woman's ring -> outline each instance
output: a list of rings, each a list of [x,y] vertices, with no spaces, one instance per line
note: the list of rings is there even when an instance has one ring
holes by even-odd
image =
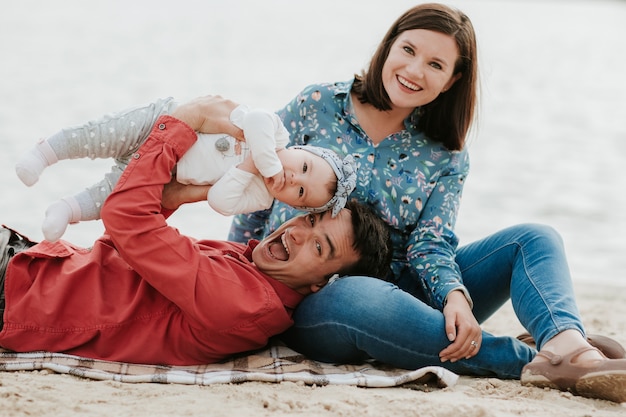
[[[471,343],[470,343],[473,348],[476,348],[477,346],[477,342],[473,340],[472,339]]]

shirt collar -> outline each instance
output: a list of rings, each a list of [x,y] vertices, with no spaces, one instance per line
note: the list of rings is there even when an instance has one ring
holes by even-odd
[[[333,93],[337,100],[342,102],[343,116],[348,119],[352,125],[358,127],[360,131],[361,128],[356,118],[353,105],[352,98],[350,93],[355,79],[349,81],[341,83],[335,83],[335,87]],[[413,135],[417,134],[417,126],[419,119],[419,108],[416,108],[404,121],[404,128]]]

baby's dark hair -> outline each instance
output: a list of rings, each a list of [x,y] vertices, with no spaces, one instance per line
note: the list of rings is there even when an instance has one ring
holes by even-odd
[[[344,275],[362,275],[379,278],[385,278],[389,274],[392,255],[392,244],[389,226],[368,206],[353,199],[348,201],[345,207],[351,211],[351,216],[354,238],[352,247],[359,255],[359,260],[354,264],[337,273],[341,276]]]

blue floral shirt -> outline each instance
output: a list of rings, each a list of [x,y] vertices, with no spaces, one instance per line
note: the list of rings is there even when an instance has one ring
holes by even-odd
[[[455,252],[458,242],[454,229],[464,184],[469,168],[469,158],[466,151],[449,151],[441,144],[431,140],[415,128],[418,118],[417,110],[405,120],[405,129],[389,136],[377,145],[373,144],[361,128],[354,114],[350,92],[353,81],[312,85],[307,87],[278,113],[290,134],[292,144],[307,144],[329,148],[341,155],[352,154],[357,162],[357,185],[351,196],[371,206],[390,226],[394,248],[392,270],[388,279],[407,291],[423,299],[435,308],[443,309],[448,292],[457,289],[463,291],[471,304],[471,300],[461,281],[461,275],[455,260]],[[229,239],[244,242],[251,238],[260,238],[270,233],[288,219],[302,213],[276,200],[272,208],[265,211],[235,216]]]

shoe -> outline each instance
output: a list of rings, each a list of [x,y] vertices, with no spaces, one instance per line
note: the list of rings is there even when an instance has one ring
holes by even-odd
[[[592,350],[601,351],[592,347],[585,347],[563,356],[555,355],[549,352],[538,351],[538,355],[543,356],[547,361],[527,364],[522,370],[521,381],[522,385],[529,385],[541,388],[551,388],[570,392],[584,397],[602,399],[619,403],[626,402],[626,359],[609,359],[575,362],[576,358],[586,351]]]
[[[587,340],[588,343],[599,350],[609,359],[626,359],[626,351],[622,345],[614,339],[600,335],[588,335]],[[536,349],[536,344],[534,338],[528,333],[524,333],[517,336],[517,339]]]

